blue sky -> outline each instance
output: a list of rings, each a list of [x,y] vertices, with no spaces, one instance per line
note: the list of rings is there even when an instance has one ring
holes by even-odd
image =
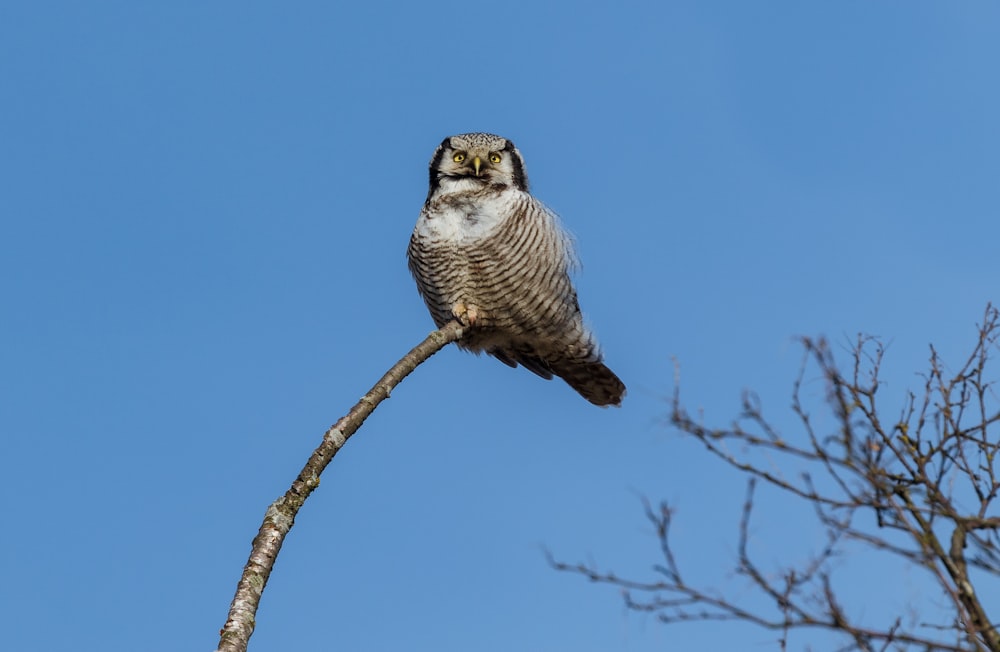
[[[403,251],[426,192],[426,164],[445,135],[483,129],[512,138],[525,156],[534,193],[559,213],[580,244],[580,300],[612,367],[630,387],[621,410],[597,410],[563,385],[449,348],[405,381],[334,461],[291,532],[264,596],[251,649],[618,650],[777,649],[769,632],[719,625],[663,626],[623,609],[618,592],[548,569],[540,549],[642,578],[658,560],[656,542],[641,513],[640,494],[675,504],[678,561],[694,576],[748,593],[731,573],[744,481],[664,424],[676,357],[686,402],[719,424],[736,415],[741,389],[754,388],[779,425],[795,430],[786,408],[800,356],[794,336],[824,334],[841,343],[862,330],[890,340],[887,392],[917,385],[931,341],[954,360],[967,352],[987,301],[998,301],[996,255],[1000,232],[1000,7],[994,1],[688,2],[563,3],[7,3],[0,11],[0,416],[5,451],[0,460],[7,524],[0,557],[5,645],[11,650],[211,650],[264,510],[291,482],[324,430],[432,326],[406,268]],[[753,543],[776,565],[822,540],[793,526],[763,498]],[[905,586],[897,601],[928,591],[916,573],[879,578],[883,586]],[[877,623],[884,606],[865,602],[869,587],[853,583],[856,613]],[[877,561],[860,555],[855,570],[870,574]]]

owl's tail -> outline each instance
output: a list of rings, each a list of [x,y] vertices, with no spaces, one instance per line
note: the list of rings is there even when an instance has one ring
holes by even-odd
[[[626,388],[624,384],[609,368],[599,361],[575,358],[562,358],[548,362],[553,373],[561,378],[588,401],[595,405],[604,407],[609,405],[620,406],[622,399],[626,392]]]
[[[545,379],[550,379],[554,376],[560,377],[583,397],[593,404],[603,407],[611,405],[619,406],[626,391],[624,383],[606,366],[601,361],[595,349],[590,350],[593,357],[560,357],[553,359],[543,359],[528,347],[516,350],[494,348],[489,350],[489,354],[511,367],[522,366]]]

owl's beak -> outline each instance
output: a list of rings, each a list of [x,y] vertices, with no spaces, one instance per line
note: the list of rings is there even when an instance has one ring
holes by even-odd
[[[475,169],[475,173],[477,177],[480,176],[480,170],[482,162],[480,157],[476,156],[473,160],[473,164]]]

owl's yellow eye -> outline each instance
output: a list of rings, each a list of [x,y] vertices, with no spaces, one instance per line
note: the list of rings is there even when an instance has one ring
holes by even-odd
[[[498,153],[491,153],[489,156],[489,160],[493,163],[495,164],[500,162],[501,160],[501,155]]]
[[[455,153],[453,157],[453,161],[457,163],[462,163],[466,158],[466,154],[461,152],[457,152],[459,153]]]

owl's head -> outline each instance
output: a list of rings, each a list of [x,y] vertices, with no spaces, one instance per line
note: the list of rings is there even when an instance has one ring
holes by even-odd
[[[523,191],[528,189],[523,159],[512,142],[502,137],[486,133],[468,133],[445,138],[435,151],[430,164],[430,195],[444,183],[460,181],[462,186],[473,187],[477,184],[496,186],[510,186]]]

